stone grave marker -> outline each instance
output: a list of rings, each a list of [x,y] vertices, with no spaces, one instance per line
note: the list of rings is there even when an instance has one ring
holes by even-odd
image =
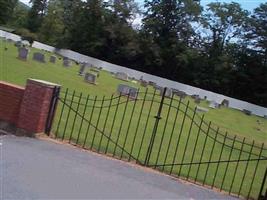
[[[24,47],[20,47],[22,48],[18,48],[18,58],[23,60],[27,60],[29,51],[30,50]]]
[[[97,75],[90,73],[86,73],[84,79],[85,81],[91,84],[96,84]]]
[[[121,80],[128,81],[128,74],[127,74],[123,72],[117,72],[115,76],[116,78]]]
[[[79,76],[83,76],[86,68],[87,67],[87,63],[81,63],[80,65],[80,69],[78,73]]]
[[[166,90],[165,97],[171,98],[173,94],[172,89],[171,88],[167,88]],[[161,97],[163,94],[164,89],[165,88],[161,87],[160,94]]]
[[[149,85],[154,87],[156,84],[155,82],[151,81],[149,81],[148,84]]]
[[[127,85],[119,84],[117,88],[117,92],[123,95],[129,95],[129,98],[133,99],[137,99],[138,91],[138,89]]]
[[[193,101],[197,104],[199,104],[201,102],[201,98],[198,96],[194,98],[196,99]]]
[[[224,99],[221,104],[222,106],[229,107],[229,101],[225,99]]]
[[[203,107],[197,106],[196,109],[197,112],[205,112],[205,113],[209,111],[208,109]]]
[[[215,109],[215,108],[219,108],[220,106],[220,104],[214,101],[211,101],[209,105],[209,107]]]
[[[100,71],[100,70],[94,67],[92,67],[91,66],[90,71],[97,73],[101,72]]]
[[[144,80],[140,80],[140,82],[141,86],[146,87],[148,86],[148,82]]]
[[[24,46],[23,45],[22,41],[17,41],[17,43],[16,41],[14,45],[19,48],[20,47]]]
[[[175,89],[173,89],[173,91],[174,95],[175,95],[183,99],[187,96],[185,92]]]
[[[56,61],[57,57],[53,55],[51,55],[50,58],[50,62],[52,63],[56,63]]]
[[[252,113],[252,112],[246,109],[243,109],[243,113],[245,113],[247,115],[251,115]]]
[[[71,60],[66,57],[64,57],[63,60],[63,66],[66,67],[70,67],[71,65]]]
[[[33,60],[40,62],[45,63],[45,58],[44,54],[37,52],[36,51],[33,55]]]

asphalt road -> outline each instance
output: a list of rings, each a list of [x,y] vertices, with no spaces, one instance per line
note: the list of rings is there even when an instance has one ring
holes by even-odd
[[[154,172],[119,161],[111,159],[88,152],[66,145],[57,144],[50,141],[9,135],[0,136],[0,168],[1,194],[0,199],[235,199],[235,198],[207,189],[192,184],[188,184]]]

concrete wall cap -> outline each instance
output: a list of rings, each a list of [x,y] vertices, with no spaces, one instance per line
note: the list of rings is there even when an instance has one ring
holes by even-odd
[[[61,87],[61,85],[46,81],[38,79],[33,79],[29,78],[27,81],[27,82],[31,82],[35,84],[51,88],[57,87]]]

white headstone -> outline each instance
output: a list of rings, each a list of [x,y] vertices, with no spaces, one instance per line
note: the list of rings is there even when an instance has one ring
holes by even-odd
[[[215,109],[215,108],[219,108],[220,105],[218,105],[220,104],[214,101],[211,101],[209,105],[209,107]]]
[[[172,94],[172,89],[170,88],[166,88],[165,98],[166,97],[171,98],[173,93]],[[161,88],[160,93],[161,97],[163,95],[164,89],[165,88]]]
[[[116,78],[121,80],[128,81],[128,74],[127,74],[123,72],[117,72],[115,76],[116,76]]]

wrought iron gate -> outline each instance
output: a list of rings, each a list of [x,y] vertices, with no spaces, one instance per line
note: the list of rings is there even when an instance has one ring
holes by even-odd
[[[267,164],[267,150],[263,143],[259,144],[254,141],[250,141],[244,138],[221,131],[220,128],[205,120],[203,115],[199,115],[196,108],[192,109],[187,102],[181,98],[165,96],[166,89],[161,96],[157,90],[152,91],[138,92],[137,98],[133,99],[128,95],[113,95],[109,98],[78,94],[74,91],[65,90],[59,98],[58,111],[53,128],[53,132],[55,137],[81,147],[109,155],[114,157],[154,168],[170,175],[213,188],[226,191],[230,194],[255,199],[264,197],[267,186],[266,176]]]

